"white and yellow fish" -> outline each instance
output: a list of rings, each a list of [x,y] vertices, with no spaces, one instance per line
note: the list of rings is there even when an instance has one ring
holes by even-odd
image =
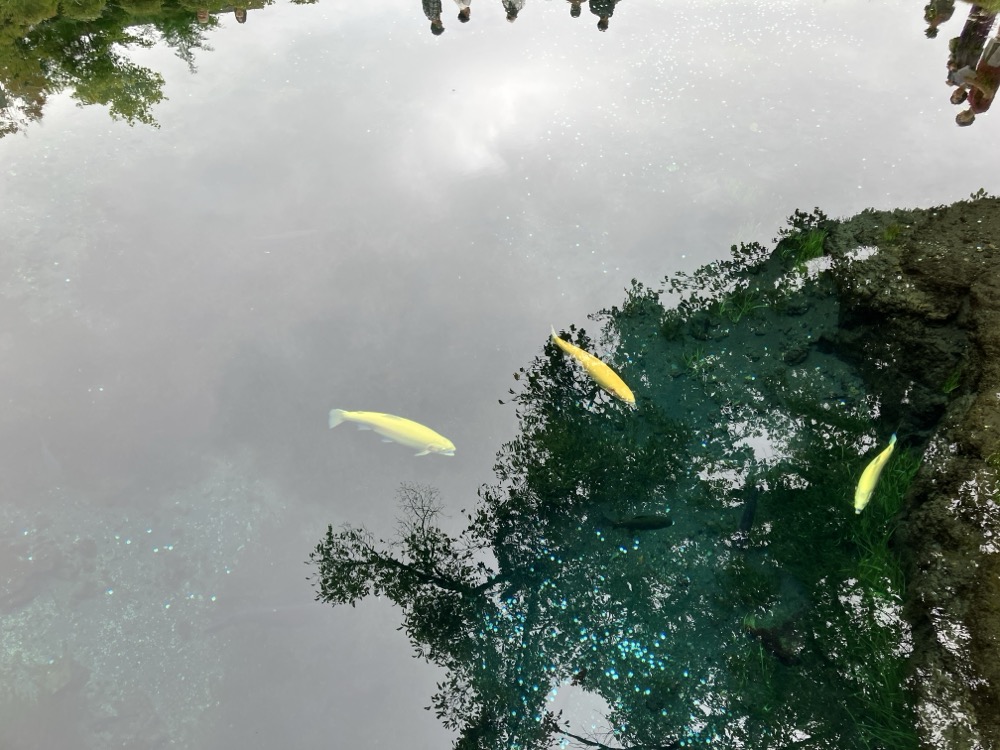
[[[364,411],[347,411],[335,408],[329,412],[329,425],[331,429],[345,421],[356,422],[361,429],[370,429],[381,435],[388,441],[393,441],[418,450],[416,456],[435,454],[454,456],[455,446],[450,440],[431,429],[414,421],[397,416],[383,413]]]
[[[855,493],[854,506],[856,514],[860,514],[871,498],[881,473],[891,456],[897,438],[893,432],[887,447],[881,452],[867,465],[860,478]]]
[[[586,372],[599,386],[612,395],[634,407],[635,399],[633,392],[617,374],[607,365],[599,359],[582,349],[558,337],[553,326],[551,337],[558,347],[575,358],[583,367]]]

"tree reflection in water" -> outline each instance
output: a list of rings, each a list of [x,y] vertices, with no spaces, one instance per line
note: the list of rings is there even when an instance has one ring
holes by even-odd
[[[100,104],[107,106],[112,117],[133,124],[157,125],[152,110],[164,99],[162,75],[130,60],[128,50],[148,48],[162,40],[194,71],[194,51],[205,47],[207,29],[217,26],[216,15],[231,11],[238,22],[246,20],[247,9],[259,9],[271,4],[274,0],[250,0],[238,6],[218,0],[77,0],[70,2],[39,0],[35,2],[5,3],[0,6],[0,137],[21,131],[30,124],[41,119],[48,96],[67,90],[81,105]]]
[[[535,362],[515,374],[520,435],[498,452],[495,483],[481,488],[477,505],[458,536],[442,530],[437,492],[429,487],[403,486],[398,536],[379,541],[362,528],[331,528],[315,550],[317,598],[335,605],[352,604],[371,594],[389,597],[402,611],[403,627],[418,656],[446,668],[447,675],[431,701],[438,718],[457,733],[455,748],[542,748],[567,743],[593,747],[668,748],[717,743],[725,747],[914,747],[913,710],[903,687],[909,640],[900,616],[902,577],[888,546],[895,514],[918,463],[905,448],[894,456],[865,515],[855,516],[850,498],[871,447],[887,438],[893,413],[834,350],[838,312],[835,290],[844,263],[822,257],[830,222],[818,213],[797,215],[772,254],[757,244],[734,248],[733,259],[669,278],[662,293],[635,283],[624,304],[595,316],[605,326],[601,347],[638,396],[635,412],[609,399],[549,341]],[[572,709],[582,690],[600,698],[606,708],[604,727],[581,727]],[[621,522],[640,515],[672,520],[637,530]],[[596,351],[586,331],[571,329],[575,344]],[[901,447],[924,439],[916,429],[900,433]],[[672,310],[660,303],[668,292],[678,301]]]
[[[29,0],[0,3],[0,137],[19,132],[41,119],[47,100],[52,94],[67,91],[81,104],[105,105],[113,119],[155,126],[154,108],[164,99],[164,79],[158,72],[130,61],[129,52],[163,42],[194,71],[194,51],[206,48],[207,31],[219,26],[219,17],[231,15],[238,24],[247,23],[251,12],[272,5],[274,0],[133,0]],[[990,108],[1000,77],[1000,36],[986,40],[994,26],[996,8],[973,5],[961,33],[950,40],[946,82],[955,87],[950,103],[966,107],[955,116],[958,125],[969,125]],[[940,25],[952,20],[955,0],[932,0],[924,9],[928,37],[936,38]],[[599,31],[607,31],[619,0],[588,0],[587,4]],[[441,0],[419,0],[433,34],[441,35],[445,30]],[[492,9],[513,24],[525,8],[525,0],[504,0]],[[471,21],[471,0],[456,0],[459,23]],[[570,0],[570,18],[580,18],[583,0]],[[319,0],[288,0],[294,5],[313,5]]]

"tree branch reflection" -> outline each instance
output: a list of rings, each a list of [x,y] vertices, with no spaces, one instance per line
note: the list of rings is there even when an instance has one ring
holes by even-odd
[[[912,747],[914,721],[904,685],[908,641],[901,619],[902,575],[888,548],[897,511],[918,463],[906,450],[894,457],[880,483],[879,500],[855,517],[851,497],[876,422],[892,418],[894,407],[837,355],[837,288],[849,259],[826,255],[834,223],[819,214],[797,213],[773,252],[755,244],[733,248],[733,259],[669,278],[660,292],[635,283],[624,304],[595,316],[605,324],[599,342],[575,327],[562,335],[586,351],[602,351],[637,389],[636,411],[611,399],[549,340],[531,365],[518,370],[512,399],[522,429],[497,455],[495,483],[484,486],[462,532],[448,534],[436,489],[404,485],[399,493],[401,513],[395,538],[378,542],[363,528],[330,529],[312,554],[319,600],[350,605],[369,595],[385,596],[397,606],[415,654],[446,669],[429,708],[457,735],[455,748],[544,748],[566,743],[587,747],[662,748],[720,744],[727,747]],[[581,704],[599,706],[603,736],[581,730]],[[668,310],[659,299],[669,291],[678,303]],[[916,424],[906,427],[911,441],[920,433]],[[922,396],[909,394],[917,413]]]

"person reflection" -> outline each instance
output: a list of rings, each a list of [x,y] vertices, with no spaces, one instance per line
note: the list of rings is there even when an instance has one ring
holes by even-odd
[[[582,0],[567,0],[570,4],[570,13],[571,17],[576,18],[580,16],[581,12],[581,6]]]
[[[956,123],[962,126],[970,125],[975,119],[975,114],[987,110],[992,101],[991,89],[995,89],[996,83],[990,84],[989,60],[993,56],[984,54],[984,48],[996,18],[997,13],[977,5],[973,5],[960,35],[949,41],[950,55],[946,65],[948,72],[946,80],[947,85],[957,87],[950,97],[951,104],[958,105],[970,98],[970,91],[977,92],[970,103],[968,108],[956,116]]]
[[[459,9],[458,16],[458,20],[463,23],[470,21],[471,9],[470,4],[471,0],[455,0],[456,3]]]
[[[431,21],[430,29],[435,36],[442,34],[445,30],[441,19],[442,9],[442,5],[441,0],[422,0],[423,9],[426,17]]]
[[[609,20],[613,14],[615,6],[619,0],[588,0],[589,8],[592,14],[597,15],[599,19],[596,27],[602,32],[608,30]]]
[[[952,102],[957,104],[967,97],[967,108],[956,115],[956,123],[960,126],[968,126],[974,122],[977,114],[985,112],[990,108],[1000,82],[1000,36],[991,39],[985,49],[973,74],[965,78],[959,89],[952,96]]]
[[[502,4],[506,12],[506,20],[511,23],[515,22],[518,16],[518,13],[523,9],[526,0],[502,0]]]
[[[958,71],[968,68],[971,72],[976,65],[982,53],[996,16],[995,12],[989,11],[977,5],[973,5],[960,35],[949,41],[950,56],[947,63],[948,75],[947,84],[952,85],[957,85]]]
[[[951,18],[954,12],[955,6],[955,0],[931,0],[925,7],[924,20],[929,24],[924,34],[929,38],[936,38],[938,33],[938,26]]]
[[[212,11],[205,7],[199,7],[196,12],[196,17],[198,24],[209,24],[212,12],[222,13],[232,10],[235,18],[238,23],[243,24],[247,22],[248,7],[256,9],[262,7],[268,3],[264,2],[254,2],[251,0],[248,5],[228,6],[219,7],[217,4]]]

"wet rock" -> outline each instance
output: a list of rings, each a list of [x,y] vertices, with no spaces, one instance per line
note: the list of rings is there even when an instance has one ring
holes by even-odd
[[[805,361],[809,353],[809,347],[803,343],[790,348],[784,352],[782,357],[784,362],[790,366],[794,366],[800,364]]]
[[[872,392],[880,394],[883,420],[911,443],[926,448],[923,464],[908,497],[908,506],[894,541],[904,563],[907,582],[905,610],[914,635],[912,687],[917,697],[923,747],[938,750],[1000,747],[1000,509],[996,503],[1000,456],[1000,257],[993,240],[1000,235],[1000,199],[984,198],[906,215],[908,234],[902,241],[886,244],[877,233],[896,216],[870,211],[837,227],[833,244],[841,260],[839,286],[842,303],[841,331],[830,346],[858,365]],[[848,262],[852,246],[880,246],[879,251],[865,260]]]

